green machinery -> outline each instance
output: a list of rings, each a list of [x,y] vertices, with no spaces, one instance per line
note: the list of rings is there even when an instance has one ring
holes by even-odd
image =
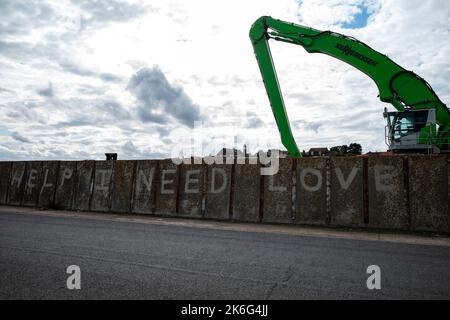
[[[450,111],[437,95],[426,81],[414,73],[406,70],[387,57],[354,38],[329,31],[325,32],[263,16],[252,25],[250,32],[250,37],[254,50],[283,144],[294,159],[302,156],[293,137],[276,73],[269,46],[268,40],[272,39],[302,46],[308,53],[322,53],[338,59],[354,67],[364,73],[372,79],[378,87],[380,100],[385,103],[391,103],[399,112],[387,112],[386,107],[384,115],[387,120],[386,134],[387,142],[390,151],[398,153],[440,153],[449,152],[450,136]]]

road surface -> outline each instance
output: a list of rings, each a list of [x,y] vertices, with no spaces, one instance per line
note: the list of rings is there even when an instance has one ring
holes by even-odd
[[[450,299],[450,242],[445,238],[435,245],[426,238],[416,238],[413,244],[395,240],[395,236],[389,241],[372,241],[371,235],[356,237],[350,232],[337,237],[332,231],[320,231],[320,235],[273,232],[274,229],[249,225],[191,222],[181,223],[177,220],[122,216],[39,212],[2,207],[0,211],[0,299],[395,299]],[[367,267],[377,265],[381,270],[381,290],[370,291],[367,287]],[[67,290],[67,268],[72,265],[79,266],[81,271],[81,290]]]

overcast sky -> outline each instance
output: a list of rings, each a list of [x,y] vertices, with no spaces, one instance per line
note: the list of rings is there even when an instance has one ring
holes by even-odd
[[[247,141],[254,150],[263,147],[282,148],[279,136],[248,37],[249,26],[262,14],[324,30],[329,29],[355,37],[387,55],[405,68],[414,71],[426,79],[445,103],[450,102],[450,1],[434,0],[283,0],[271,1],[159,0],[133,1],[111,0],[0,0],[0,160],[35,159],[103,159],[105,152],[118,152],[121,159],[169,157],[173,150],[184,144],[195,121],[204,123],[200,135],[206,138],[215,137],[230,148],[235,135],[239,144]],[[271,42],[272,49],[294,134],[301,149],[361,142],[365,151],[385,151],[383,109],[386,105],[379,102],[375,85],[363,74],[338,61],[323,55],[307,54],[301,47]]]

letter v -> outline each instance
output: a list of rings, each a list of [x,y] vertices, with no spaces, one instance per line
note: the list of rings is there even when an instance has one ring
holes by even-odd
[[[358,172],[358,168],[353,168],[346,181],[345,179],[341,169],[339,168],[337,168],[335,169],[336,175],[341,186],[344,190],[347,190],[355,179]]]

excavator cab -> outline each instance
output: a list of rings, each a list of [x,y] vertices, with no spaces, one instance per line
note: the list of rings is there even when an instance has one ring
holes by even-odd
[[[436,147],[436,143],[435,139],[437,130],[436,119],[436,109],[408,110],[401,112],[388,112],[386,107],[385,109],[384,116],[387,120],[386,133],[386,142],[389,147],[389,150],[395,153],[424,153],[429,154],[438,153],[441,151]]]

